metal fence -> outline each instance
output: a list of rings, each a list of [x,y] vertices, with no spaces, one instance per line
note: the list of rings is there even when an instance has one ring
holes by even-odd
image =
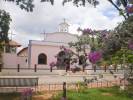
[[[103,81],[105,82],[101,81],[100,83],[100,81],[88,83],[87,86],[89,88],[101,88],[106,87],[119,86],[124,84],[127,85],[127,82],[125,81],[115,80],[117,81]],[[63,84],[59,84],[55,83],[56,84],[41,84],[37,86],[37,91],[59,91],[63,89]],[[77,84],[79,83],[67,83],[66,87],[68,91],[69,90],[74,89],[75,90],[79,89],[80,85]]]
[[[20,72],[22,70],[31,70],[35,72],[39,71],[40,70],[47,70],[51,72],[52,72],[50,68],[37,68],[37,66],[31,67],[26,67],[28,68],[24,67],[20,67],[19,65],[15,68],[16,67],[11,68],[5,67],[7,68],[0,67],[0,72],[2,72],[4,70],[17,70],[15,71]],[[96,72],[101,71],[106,72],[111,71],[116,72],[123,71],[122,67],[121,69],[111,68],[105,68],[107,69],[103,68],[95,68],[97,69],[90,68],[86,68],[85,71],[92,71]],[[64,69],[52,69],[53,71],[56,70],[66,70]],[[72,69],[70,69],[67,71],[72,71]],[[81,69],[80,71],[82,71]],[[77,72],[78,72],[78,71],[77,70]]]
[[[39,84],[38,86],[34,87],[30,86],[32,87],[0,87],[0,92],[4,93],[11,92],[20,92],[24,90],[22,89],[29,88],[33,89],[34,92],[49,91],[47,92],[54,91],[62,91],[63,89],[63,83],[53,83],[51,84]],[[100,81],[92,82],[87,84],[87,88],[99,88],[108,87],[117,86],[126,85],[128,84],[127,81],[116,80],[114,81]],[[80,89],[80,87],[79,83],[67,83],[66,85],[66,89],[69,90],[76,90]]]

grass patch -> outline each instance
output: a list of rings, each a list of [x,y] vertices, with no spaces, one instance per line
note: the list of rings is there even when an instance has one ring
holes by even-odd
[[[0,100],[20,100],[20,94],[18,93],[0,93]]]
[[[51,93],[44,91],[40,92],[36,92],[38,93],[33,92],[33,95],[32,100],[51,100],[49,99],[53,96],[51,95],[54,94],[54,92],[49,92]],[[21,94],[19,93],[13,92],[15,93],[0,93],[0,100],[21,100]]]
[[[68,90],[67,93],[67,100],[133,100],[133,98],[126,94],[128,93],[124,91],[119,91],[119,88],[117,87],[113,87],[111,88],[104,88],[88,89],[86,87],[84,91],[80,91],[78,92],[74,90]],[[52,93],[54,94],[53,96],[51,91],[50,93],[47,92],[39,92],[37,93],[33,93],[33,99],[31,100],[61,100],[62,96],[62,92],[58,92],[56,93],[57,92]],[[18,93],[0,93],[0,100],[20,100],[20,94]],[[50,99],[46,99],[46,97],[48,98]],[[52,99],[51,97],[52,96]]]
[[[123,90],[122,92],[120,91],[119,90],[117,87],[114,87],[110,88],[105,88],[91,89],[86,89],[86,90],[85,94],[83,91],[83,93],[81,92],[77,92],[73,90],[69,91],[67,91],[67,97],[68,99],[66,100],[133,100],[133,98],[129,97]],[[62,93],[57,94],[59,95],[54,96],[52,100],[60,100],[62,96]]]

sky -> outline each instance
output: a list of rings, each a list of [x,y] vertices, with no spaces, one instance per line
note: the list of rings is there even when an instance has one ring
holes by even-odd
[[[40,33],[43,33],[45,30],[45,33],[50,33],[59,31],[58,30],[58,25],[63,21],[64,17],[70,26],[68,31],[73,34],[78,34],[77,29],[79,28],[77,27],[86,28],[90,28],[98,30],[111,29],[115,28],[118,24],[118,23],[122,22],[123,18],[122,16],[119,16],[119,14],[117,10],[106,0],[100,0],[100,4],[95,8],[93,6],[89,5],[88,5],[85,7],[77,7],[72,5],[74,4],[70,3],[66,3],[65,6],[62,6],[62,0],[55,0],[55,4],[53,6],[49,3],[42,3],[38,2],[41,0],[34,0],[35,6],[34,11],[32,12],[26,12],[25,10],[21,10],[18,6],[15,5],[15,3],[3,2],[3,0],[0,0],[0,9],[3,9],[10,13],[12,20],[11,24],[10,25],[10,34],[11,32],[15,35],[12,35],[12,39],[23,45],[22,47],[26,47],[28,44],[29,40],[42,40],[43,38],[43,34]],[[8,37],[11,38],[11,36]]]

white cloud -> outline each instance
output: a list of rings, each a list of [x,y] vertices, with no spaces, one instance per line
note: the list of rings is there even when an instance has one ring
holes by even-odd
[[[33,39],[41,39],[41,34],[44,30],[47,32],[54,32],[58,30],[58,25],[62,20],[65,17],[70,25],[70,32],[73,33],[77,33],[77,31],[76,31],[78,27],[86,28],[89,27],[95,29],[112,29],[116,26],[118,22],[121,22],[123,18],[119,16],[118,12],[114,10],[116,9],[106,0],[100,0],[101,3],[100,4],[97,8],[94,8],[90,6],[84,7],[76,7],[71,3],[69,3],[64,6],[62,6],[61,0],[55,0],[55,5],[53,6],[48,3],[39,3],[38,0],[35,0],[36,7],[34,8],[34,12],[30,13],[26,12],[27,11],[22,10],[17,6],[15,4],[11,3],[0,2],[1,5],[0,6],[1,9],[5,9],[6,11],[10,12],[11,18],[12,18],[11,29],[16,34],[14,37],[14,39],[21,43],[25,45],[28,44],[28,40]]]

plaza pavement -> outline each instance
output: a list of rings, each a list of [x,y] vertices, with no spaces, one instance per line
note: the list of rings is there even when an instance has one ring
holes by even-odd
[[[123,75],[121,74],[117,74],[117,78],[114,78],[114,76],[110,74],[107,74],[103,75],[103,78],[99,78],[99,76],[97,75],[63,75],[65,76],[57,75],[33,75],[29,76],[31,75],[25,76],[0,76],[0,78],[24,78],[22,77],[27,78],[33,78],[38,77],[39,79],[38,83],[41,84],[53,84],[51,83],[56,84],[57,84],[65,82],[70,83],[75,83],[80,81],[81,83],[83,81],[83,77],[86,77],[87,79],[91,79],[95,77],[97,77],[98,80],[101,81],[99,80],[104,81],[104,80],[107,81],[113,81],[123,77]]]

